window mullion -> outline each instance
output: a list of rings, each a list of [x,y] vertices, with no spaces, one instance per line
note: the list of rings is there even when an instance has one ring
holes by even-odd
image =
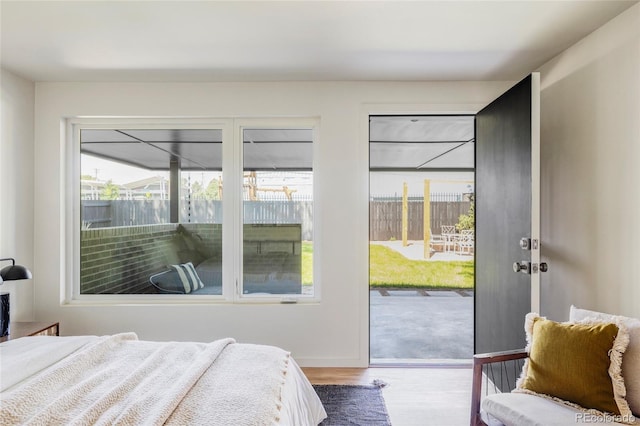
[[[241,249],[240,245],[241,237],[240,231],[241,223],[240,209],[241,205],[241,199],[238,195],[241,182],[238,175],[240,160],[240,153],[238,152],[237,135],[233,120],[230,120],[223,132],[223,175],[224,179],[223,192],[223,272],[224,276],[223,293],[227,300],[236,301],[238,297],[237,288],[239,277],[240,265],[239,261]]]

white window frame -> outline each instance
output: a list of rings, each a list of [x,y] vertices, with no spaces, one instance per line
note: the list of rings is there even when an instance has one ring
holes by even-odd
[[[100,117],[92,118],[78,117],[64,120],[63,147],[66,173],[64,177],[65,199],[65,212],[62,232],[65,237],[65,259],[61,273],[63,279],[61,305],[76,306],[99,305],[165,305],[169,304],[288,303],[320,303],[319,256],[317,248],[318,225],[317,213],[317,187],[315,183],[319,129],[319,118],[238,119],[230,118],[186,118],[164,117],[135,118],[123,117]],[[204,295],[136,294],[80,294],[80,225],[81,221],[80,202],[80,130],[85,129],[222,129],[222,160],[224,189],[222,200],[223,205],[222,244],[227,249],[223,251],[223,278],[222,295]],[[313,264],[313,296],[289,295],[272,295],[259,297],[240,294],[242,275],[242,233],[243,221],[242,188],[243,180],[242,129],[246,127],[257,128],[311,128],[313,132],[313,170],[314,176],[313,199],[313,245],[314,249]]]
[[[237,201],[237,213],[232,217],[239,222],[235,228],[239,232],[237,240],[239,244],[236,248],[234,259],[238,260],[235,267],[238,272],[236,284],[236,302],[241,303],[283,303],[320,302],[320,287],[318,277],[318,270],[319,260],[317,238],[319,234],[317,226],[320,221],[317,218],[317,200],[318,192],[316,183],[319,131],[319,118],[271,118],[265,119],[255,118],[253,119],[234,119],[235,142],[238,148],[236,152],[237,178],[239,185],[235,190],[239,195]],[[243,261],[243,228],[244,224],[242,190],[244,168],[243,133],[244,129],[312,129],[312,144],[313,202],[313,239],[312,243],[313,251],[313,296],[295,295],[284,295],[242,294]]]

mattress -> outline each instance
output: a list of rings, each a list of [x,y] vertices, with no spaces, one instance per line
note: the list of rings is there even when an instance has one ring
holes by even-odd
[[[297,364],[286,352],[286,362],[282,363],[284,370],[262,374],[261,368],[270,368],[266,355],[283,351],[278,348],[259,345],[239,344],[227,338],[228,342],[218,341],[207,344],[188,342],[134,342],[139,347],[146,348],[156,357],[162,347],[167,346],[180,355],[194,348],[217,347],[223,348],[200,377],[195,377],[184,397],[174,409],[169,403],[167,423],[180,424],[187,417],[195,422],[213,425],[227,425],[230,421],[237,425],[318,425],[327,415],[317,395]],[[64,371],[67,365],[76,365],[72,361],[100,345],[116,345],[109,340],[112,336],[78,336],[68,337],[36,336],[7,341],[0,344],[0,422],[4,424],[23,424],[25,417],[11,411],[21,412],[30,409],[15,399],[21,394],[28,395],[29,390],[44,394],[48,391],[43,386],[60,370]],[[248,405],[260,399],[260,395],[253,395],[245,389],[261,388],[263,380],[272,380],[270,387],[278,392],[277,402],[265,416],[257,415],[253,419],[246,416],[256,408]],[[144,395],[139,395],[139,389],[150,386],[151,376],[165,374],[163,369],[146,375],[136,385],[133,399],[144,400]],[[97,414],[102,421],[120,408],[116,404]],[[161,400],[164,389],[151,389],[154,403]],[[47,403],[38,405],[29,397],[28,404],[35,405],[34,411],[46,410],[40,406],[50,402],[45,398],[41,398]],[[55,416],[62,415],[64,403],[56,403]],[[258,366],[256,360],[265,359],[265,366]],[[145,359],[141,365],[148,369],[149,361]],[[103,368],[120,372],[113,365]],[[132,367],[132,372],[127,372],[126,376],[134,375],[136,369]],[[160,420],[148,424],[164,424],[165,420]],[[121,398],[127,405],[132,397]],[[233,413],[238,413],[239,418],[230,420]],[[129,366],[129,359],[124,359],[122,365]],[[78,387],[87,385],[85,377]],[[88,371],[90,381],[96,381]],[[102,372],[102,368],[98,366],[95,371]],[[85,410],[82,406],[72,409]],[[260,386],[256,386],[256,380],[260,381]],[[276,379],[262,379],[271,376]],[[127,335],[125,340],[134,338]],[[215,412],[219,408],[225,412]]]

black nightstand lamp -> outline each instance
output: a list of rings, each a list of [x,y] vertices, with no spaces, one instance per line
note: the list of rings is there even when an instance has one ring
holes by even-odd
[[[0,258],[0,261],[11,261],[12,265],[0,269],[0,285],[5,281],[14,280],[31,279],[33,274],[25,267],[20,265],[16,265],[14,258]],[[3,293],[0,293],[0,338],[9,334],[10,316],[10,295],[7,291]]]

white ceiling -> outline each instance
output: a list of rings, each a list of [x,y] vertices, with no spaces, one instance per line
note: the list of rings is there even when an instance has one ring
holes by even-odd
[[[271,81],[296,80],[518,80],[638,1],[355,1],[290,1],[286,2],[154,1],[2,1],[0,5],[1,25],[1,67],[34,81]]]

